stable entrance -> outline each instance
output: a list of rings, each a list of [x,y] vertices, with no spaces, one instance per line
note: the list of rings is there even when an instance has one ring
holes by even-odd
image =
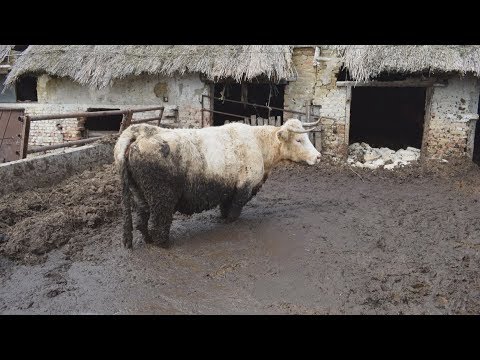
[[[353,87],[350,116],[350,124],[349,143],[364,142],[375,148],[387,147],[393,150],[397,150],[408,147],[421,148],[422,144],[425,110],[426,89],[418,87]]]

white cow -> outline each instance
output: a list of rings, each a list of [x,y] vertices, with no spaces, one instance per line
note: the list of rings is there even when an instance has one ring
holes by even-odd
[[[146,242],[156,241],[166,248],[170,245],[169,235],[173,214],[178,211],[184,214],[192,214],[220,206],[221,216],[229,222],[238,218],[243,207],[258,191],[275,165],[284,160],[307,163],[313,165],[319,162],[321,155],[310,142],[307,133],[313,130],[320,120],[313,123],[302,123],[296,119],[289,119],[282,127],[268,126],[251,126],[239,123],[233,123],[223,126],[198,129],[167,129],[144,124],[130,126],[122,133],[117,141],[114,152],[115,163],[121,176],[123,191],[124,234],[122,243],[128,248],[132,247],[132,233],[131,194],[134,194],[138,216],[137,229],[140,230]],[[148,230],[148,222],[151,217],[152,227]]]

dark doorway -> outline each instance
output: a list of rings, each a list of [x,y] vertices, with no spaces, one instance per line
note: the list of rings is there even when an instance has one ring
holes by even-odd
[[[25,51],[28,47],[30,45],[14,45],[13,48],[14,51],[17,51],[21,52]]]
[[[480,165],[480,124],[478,119],[475,127],[473,156],[472,159],[477,165]],[[477,113],[480,114],[480,101],[479,99],[479,104],[478,106]]]
[[[94,137],[106,135],[113,133],[117,133],[119,131],[122,119],[122,115],[97,116],[91,117],[86,118],[84,126],[86,133],[86,137]],[[118,110],[120,109],[97,108],[89,108],[86,112],[105,111]]]
[[[38,101],[37,98],[37,78],[33,76],[26,75],[19,78],[15,85],[16,99],[19,102],[34,102]]]
[[[387,147],[393,150],[397,150],[408,147],[421,148],[423,135],[426,88],[400,87],[395,88],[385,87],[358,87],[352,89],[352,101],[351,106],[349,143],[364,142],[373,147]]]
[[[285,84],[255,83],[242,84],[234,83],[219,83],[214,85],[214,97],[218,98],[222,97],[222,92],[225,99],[231,100],[248,102],[254,104],[274,107],[283,108],[284,104],[284,98]],[[214,106],[213,110],[239,115],[243,117],[249,117],[253,115],[264,118],[269,118],[269,113],[268,109],[262,108],[258,108],[248,105],[219,100],[214,100]],[[225,120],[236,121],[242,121],[239,118],[221,114],[213,113],[213,125],[218,126],[223,125]],[[283,112],[278,110],[270,110],[270,117],[277,116],[281,116],[283,121]]]

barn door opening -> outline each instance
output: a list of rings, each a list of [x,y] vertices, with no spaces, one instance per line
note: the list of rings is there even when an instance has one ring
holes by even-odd
[[[375,148],[387,147],[393,150],[405,149],[407,147],[421,148],[423,135],[426,93],[426,88],[414,87],[358,87],[352,89],[352,97],[350,117],[350,125],[349,144],[364,142]]]
[[[242,84],[231,82],[225,83],[218,83],[214,85],[214,97],[219,98],[224,98],[230,100],[241,101],[259,105],[283,108],[284,104],[284,100],[285,84],[261,83],[244,83]],[[283,112],[278,110],[270,110],[270,115],[268,109],[262,108],[258,108],[245,104],[234,103],[215,99],[213,105],[213,110],[238,115],[244,117],[249,117],[253,115],[266,119],[270,117],[279,116],[283,118]],[[240,119],[235,119],[228,115],[213,113],[213,126],[220,126],[224,124],[226,120],[235,121]]]

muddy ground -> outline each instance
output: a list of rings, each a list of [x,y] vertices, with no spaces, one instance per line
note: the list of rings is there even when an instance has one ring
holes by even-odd
[[[355,169],[323,163],[317,166],[283,165],[276,169],[257,196],[245,207],[240,220],[225,225],[214,210],[188,217],[177,215],[171,231],[176,243],[169,250],[153,245],[145,245],[136,231],[133,251],[121,248],[120,194],[116,177],[110,165],[71,178],[56,186],[8,195],[0,199],[0,313],[6,314],[480,314],[480,170],[470,163],[441,164],[426,168],[418,165],[392,171]]]

